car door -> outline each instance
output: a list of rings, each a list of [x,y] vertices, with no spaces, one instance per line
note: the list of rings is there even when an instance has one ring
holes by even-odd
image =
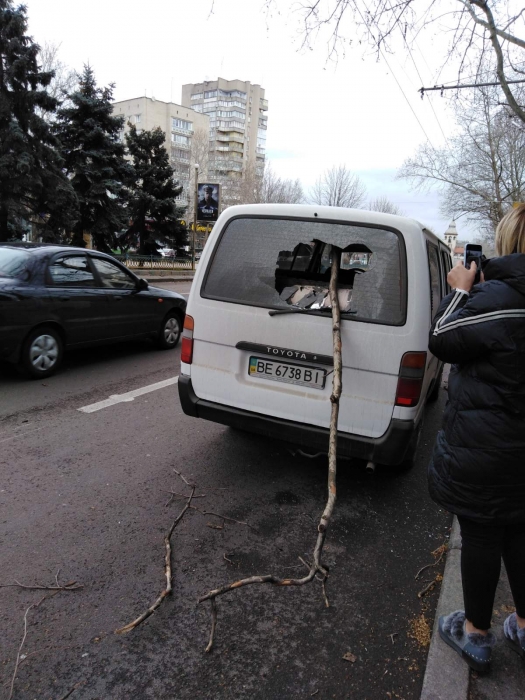
[[[108,313],[109,303],[104,291],[97,286],[94,274],[89,264],[86,254],[76,252],[71,254],[66,252],[55,255],[49,261],[46,273],[46,284],[53,316],[60,322],[66,332],[66,339],[67,345],[77,345],[106,339],[108,335]]]
[[[105,258],[91,255],[90,260],[96,272],[98,283],[106,295],[109,302],[109,313],[112,337],[118,338],[136,336],[150,333],[158,330],[161,318],[158,300],[146,290],[141,290],[138,286],[136,278],[127,271],[114,262]]]

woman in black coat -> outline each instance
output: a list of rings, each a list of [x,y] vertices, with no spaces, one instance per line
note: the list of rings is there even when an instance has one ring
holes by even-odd
[[[467,270],[461,262],[448,274],[448,282],[455,290],[443,300],[430,333],[429,349],[437,358],[452,364],[448,385],[449,399],[444,414],[443,429],[439,432],[429,468],[429,487],[431,498],[458,517],[462,539],[461,568],[465,609],[439,618],[440,636],[478,672],[488,671],[495,638],[490,629],[494,598],[503,557],[516,608],[504,623],[505,638],[525,660],[525,204],[503,217],[496,231],[496,257],[484,263],[481,283],[474,285],[475,263]]]

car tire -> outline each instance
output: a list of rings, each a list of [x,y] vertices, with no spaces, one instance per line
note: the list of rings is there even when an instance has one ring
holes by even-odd
[[[435,379],[429,392],[426,399],[427,403],[432,403],[437,401],[439,397],[439,394],[442,381],[443,369],[443,365],[440,371]]]
[[[157,338],[157,344],[160,349],[172,349],[176,347],[180,338],[182,330],[182,325],[180,315],[176,312],[170,312],[163,320]]]
[[[62,362],[63,350],[63,342],[61,337],[57,330],[48,326],[43,326],[35,329],[27,336],[22,349],[21,364],[26,373],[35,379],[48,377],[57,371]]]

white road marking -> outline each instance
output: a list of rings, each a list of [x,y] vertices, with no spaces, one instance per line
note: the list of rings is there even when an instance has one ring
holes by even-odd
[[[177,383],[178,381],[178,376],[139,388],[123,394],[111,395],[108,399],[76,409],[81,412],[88,413],[95,412],[110,406],[125,402],[131,402],[137,397]]]

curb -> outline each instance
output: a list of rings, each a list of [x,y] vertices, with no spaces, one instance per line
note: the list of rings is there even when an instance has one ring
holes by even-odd
[[[459,609],[463,609],[463,598],[460,567],[461,543],[459,524],[454,516],[446,561],[444,575],[437,607],[420,700],[468,700],[470,672],[466,663],[449,647],[440,640],[438,629],[438,621],[440,616]]]

